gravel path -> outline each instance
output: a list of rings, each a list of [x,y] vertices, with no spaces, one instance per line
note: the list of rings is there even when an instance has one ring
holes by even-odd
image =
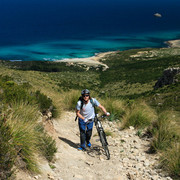
[[[158,155],[152,155],[145,153],[148,149],[149,143],[149,139],[140,139],[136,134],[136,130],[132,127],[126,130],[121,131],[117,128],[117,124],[111,122],[105,121],[103,122],[103,126],[105,130],[111,132],[112,136],[108,136],[107,139],[109,143],[109,148],[111,156],[111,160],[106,160],[106,157],[103,153],[100,142],[99,143],[98,138],[95,126],[93,130],[93,134],[91,142],[92,144],[92,148],[89,148],[85,153],[76,149],[79,145],[79,138],[78,123],[74,121],[75,113],[71,112],[65,112],[62,117],[58,120],[53,120],[45,123],[45,127],[49,132],[56,140],[58,149],[55,162],[51,164],[55,167],[54,169],[50,168],[47,162],[42,159],[38,159],[41,165],[42,173],[41,175],[33,176],[27,176],[26,174],[26,179],[55,180],[171,180],[171,178],[165,173],[158,169]],[[25,176],[21,176],[22,179]]]

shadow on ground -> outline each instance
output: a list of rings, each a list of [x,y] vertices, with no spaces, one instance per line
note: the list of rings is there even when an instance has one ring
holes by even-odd
[[[103,150],[101,146],[95,145],[94,144],[91,148],[87,148],[86,151],[89,156],[94,157],[99,157],[101,155],[105,155]]]
[[[104,154],[102,147],[97,145],[93,145],[91,148],[86,148],[86,151],[85,151],[89,156],[94,157],[100,156],[100,155]],[[67,138],[59,137],[59,139],[66,143],[70,146],[76,149],[81,146],[79,144],[78,142],[77,144],[68,139]]]
[[[59,137],[59,139],[63,141],[69,145],[70,146],[77,149],[79,146],[80,145],[73,142],[72,141],[62,137]]]

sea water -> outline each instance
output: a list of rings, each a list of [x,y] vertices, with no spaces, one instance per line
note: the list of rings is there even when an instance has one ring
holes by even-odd
[[[162,47],[167,46],[164,41],[180,38],[180,15],[179,11],[180,7],[180,0],[0,0],[0,59],[7,60],[22,60],[26,61],[31,60],[48,60],[52,61],[70,58],[76,58],[89,57],[101,52],[130,49],[134,48],[155,47]],[[156,17],[154,13],[160,13],[163,17]]]

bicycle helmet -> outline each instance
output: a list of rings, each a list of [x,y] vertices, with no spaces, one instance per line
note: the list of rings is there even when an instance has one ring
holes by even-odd
[[[87,89],[85,89],[81,91],[81,95],[88,94],[90,94],[90,91]]]

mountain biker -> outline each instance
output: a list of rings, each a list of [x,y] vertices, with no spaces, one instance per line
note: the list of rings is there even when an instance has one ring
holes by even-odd
[[[93,125],[93,121],[95,117],[95,111],[94,106],[99,107],[108,117],[110,114],[110,113],[106,111],[106,110],[95,98],[91,98],[90,93],[91,92],[87,89],[83,89],[81,93],[81,100],[78,100],[76,107],[76,114],[78,118],[79,122],[78,121],[80,133],[80,148],[77,149],[81,150],[85,150],[86,148],[86,142],[88,147],[91,147],[90,138],[91,140]]]

